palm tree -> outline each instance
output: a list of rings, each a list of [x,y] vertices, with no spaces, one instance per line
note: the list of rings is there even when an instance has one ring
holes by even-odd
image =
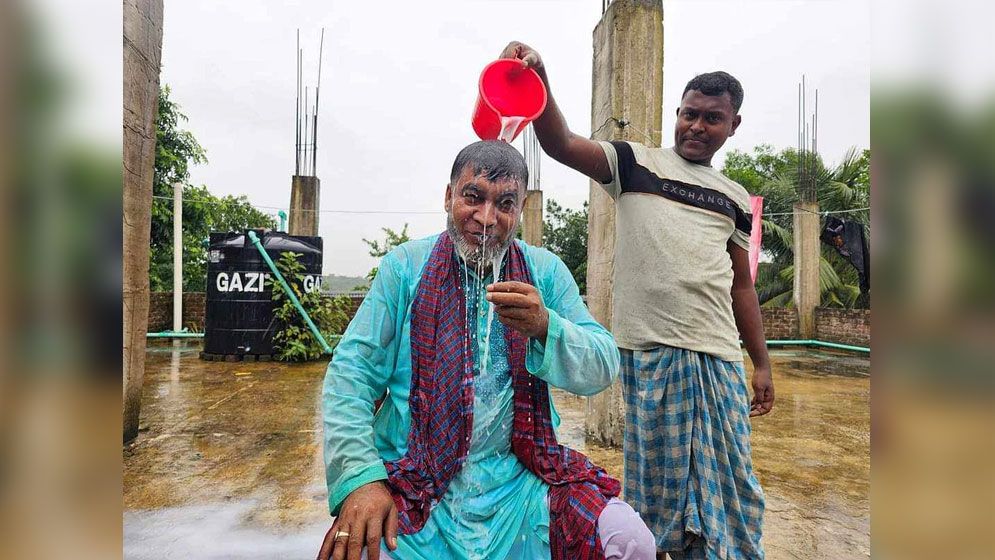
[[[736,151],[727,154],[723,173],[740,183],[752,193],[764,197],[763,239],[762,244],[765,261],[758,267],[757,290],[761,305],[769,307],[792,306],[794,277],[792,219],[793,205],[799,200],[795,186],[798,181],[798,151],[789,148],[776,154],[768,144],[755,147],[752,154]],[[817,197],[822,212],[846,212],[845,219],[861,221],[869,231],[869,212],[870,190],[869,171],[870,151],[850,148],[837,165],[829,170],[817,155],[813,163]],[[860,292],[858,275],[855,269],[831,248],[823,246],[820,265],[820,289],[823,305],[844,308],[869,306],[869,298]]]

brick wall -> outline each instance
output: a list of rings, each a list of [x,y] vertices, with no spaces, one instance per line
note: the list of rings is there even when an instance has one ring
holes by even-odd
[[[870,310],[846,310],[827,308],[818,308],[816,312],[817,333],[816,340],[863,346],[870,346]],[[767,340],[798,340],[799,323],[796,308],[761,308],[764,330]],[[351,320],[366,294],[360,292],[344,294],[352,299],[352,305],[348,313]]]
[[[869,309],[856,309],[850,310],[830,308],[816,308],[816,338],[821,341],[869,347],[871,338],[870,327],[871,315]]]
[[[150,297],[149,320],[147,331],[152,332],[168,331],[172,329],[172,314],[173,296],[172,292],[151,292]],[[183,293],[183,326],[189,329],[203,332],[205,325],[205,316],[206,294],[202,292]],[[337,295],[344,295],[349,298],[351,303],[347,313],[351,320],[365,296],[364,292],[352,292],[344,294],[333,294]]]
[[[157,332],[172,330],[173,304],[173,292],[151,292],[150,299],[148,332]],[[203,332],[205,324],[204,320],[206,297],[204,292],[183,293],[183,327],[193,330]]]
[[[797,312],[796,308],[766,308],[762,307],[761,312],[765,336],[769,340],[792,340],[798,338],[799,324]]]
[[[820,307],[816,309],[816,340],[870,347],[870,310],[858,309],[850,310]],[[768,340],[790,340],[799,338],[797,311],[793,308],[761,308],[765,335]]]
[[[870,310],[863,309],[849,310],[830,308],[816,308],[816,338],[822,341],[865,346],[870,346]],[[798,318],[795,308],[761,308],[763,324],[766,338],[770,340],[789,340],[798,338]],[[148,332],[156,332],[170,330],[172,326],[172,292],[153,292],[150,297],[149,323]],[[183,304],[183,326],[203,332],[206,294],[202,292],[184,293]],[[350,292],[343,294],[332,294],[348,297],[351,303],[347,311],[348,317],[352,318],[365,297],[365,292]]]
[[[366,292],[350,292],[346,293],[335,293],[330,295],[335,297],[344,296],[350,299],[350,305],[346,312],[350,320],[352,319],[365,298]]]

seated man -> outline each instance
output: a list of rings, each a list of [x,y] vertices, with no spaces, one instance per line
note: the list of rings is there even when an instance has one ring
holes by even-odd
[[[493,141],[470,144],[457,155],[446,192],[447,231],[402,245],[384,257],[369,292],[337,348],[325,378],[323,398],[326,471],[331,514],[338,515],[325,537],[318,559],[396,558],[401,560],[593,558],[654,559],[654,539],[632,508],[616,498],[621,485],[580,453],[558,445],[554,429],[559,420],[551,402],[549,385],[588,396],[607,388],[619,374],[619,357],[612,335],[591,317],[566,266],[552,253],[514,240],[524,202],[528,171],[521,155],[507,143]],[[374,402],[386,393],[381,409],[374,415]]]

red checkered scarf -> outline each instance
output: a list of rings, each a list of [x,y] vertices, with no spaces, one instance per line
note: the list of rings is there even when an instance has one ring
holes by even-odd
[[[401,534],[414,534],[426,524],[432,506],[442,499],[454,475],[462,468],[469,449],[473,420],[473,353],[466,343],[466,296],[460,280],[460,268],[449,233],[443,233],[434,247],[420,281],[412,307],[411,328],[412,377],[409,404],[411,420],[407,454],[398,460],[385,462],[389,486],[399,514]],[[549,485],[551,559],[604,559],[596,522],[608,499],[620,493],[620,483],[579,453],[558,444],[552,427],[548,387],[544,381],[528,373],[525,367],[527,338],[512,329],[505,329],[514,392],[512,450],[527,468]],[[521,247],[512,242],[505,263],[506,279],[533,284]]]

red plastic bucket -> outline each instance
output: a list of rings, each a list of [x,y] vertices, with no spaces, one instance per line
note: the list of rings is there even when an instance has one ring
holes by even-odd
[[[516,59],[499,59],[487,65],[481,73],[479,81],[479,92],[472,119],[473,129],[482,140],[502,139],[510,143],[532,121],[540,116],[545,108],[547,100],[547,92],[538,74],[531,68],[523,70],[521,61]]]

